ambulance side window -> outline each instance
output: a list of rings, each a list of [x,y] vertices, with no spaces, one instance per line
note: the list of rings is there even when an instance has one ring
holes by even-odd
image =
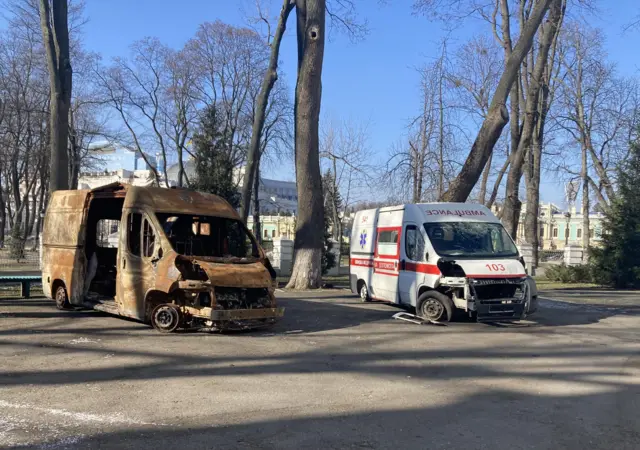
[[[414,225],[409,225],[406,227],[405,242],[405,248],[407,256],[410,260],[417,261],[422,261],[424,257],[425,251],[425,243],[419,229]]]
[[[385,230],[378,232],[377,243],[377,251],[378,255],[397,256],[398,248],[398,244],[399,232],[396,230]]]

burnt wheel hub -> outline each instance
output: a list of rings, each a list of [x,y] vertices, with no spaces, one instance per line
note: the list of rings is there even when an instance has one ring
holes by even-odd
[[[159,305],[154,310],[152,314],[152,323],[153,327],[162,332],[172,332],[176,330],[180,323],[180,315],[177,309],[171,305]]]

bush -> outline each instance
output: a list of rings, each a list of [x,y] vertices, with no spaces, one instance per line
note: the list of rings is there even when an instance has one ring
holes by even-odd
[[[564,283],[594,283],[595,281],[592,268],[588,265],[582,265],[568,266],[563,263],[559,265],[553,265],[545,269],[545,277],[549,280]]]

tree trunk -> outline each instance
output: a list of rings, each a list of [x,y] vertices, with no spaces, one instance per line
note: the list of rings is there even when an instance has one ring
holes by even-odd
[[[511,157],[507,157],[501,169],[499,170],[498,175],[496,180],[490,197],[488,202],[484,205],[490,208],[494,205],[497,198],[498,192],[503,178],[509,166]]]
[[[582,187],[582,213],[583,217],[582,236],[582,245],[585,252],[589,247],[590,236],[589,232],[590,228],[590,223],[589,212],[590,208],[588,172],[588,157],[586,145],[582,145],[582,165],[581,169]]]
[[[479,194],[478,197],[478,203],[485,204],[488,179],[491,171],[492,161],[492,154],[491,154],[484,169],[482,176]]]
[[[444,193],[444,112],[443,89],[443,63],[444,53],[440,62],[439,91],[439,122],[438,165],[438,182],[437,187],[438,195],[438,199],[442,197]]]
[[[50,167],[49,192],[69,188],[68,157],[68,140],[69,112],[72,89],[72,70],[69,51],[68,14],[67,0],[52,0],[52,5],[50,9],[49,0],[40,0],[39,7],[42,33],[46,51],[50,83],[51,100],[50,105],[50,142],[51,150]]]
[[[295,258],[291,277],[287,287],[295,289],[320,288],[321,282],[321,257],[323,249],[324,219],[321,176],[319,160],[319,123],[321,99],[321,81],[325,36],[325,0],[305,0],[303,9],[296,12],[304,15],[304,20],[298,15],[298,27],[304,26],[304,29],[298,29],[298,43],[299,53],[302,57],[299,65],[295,103],[295,156],[298,199],[298,216],[294,246]]]
[[[331,188],[332,190],[331,201],[333,224],[333,237],[337,242],[341,244],[342,240],[342,223],[339,216],[338,199],[337,171],[337,162],[335,156],[333,159],[333,171],[332,184]]]
[[[506,62],[504,70],[492,99],[488,112],[469,154],[459,174],[453,181],[443,196],[444,201],[465,202],[477,182],[502,131],[509,119],[506,103],[510,91],[518,74],[522,62],[530,50],[532,46],[536,32],[553,0],[540,0],[536,4],[510,56]]]
[[[184,157],[182,149],[180,148],[177,153],[178,153],[178,175],[177,186],[179,187],[183,187],[184,185],[185,172],[184,165]]]
[[[278,77],[278,62],[280,46],[286,27],[286,23],[289,15],[295,4],[288,0],[284,0],[271,48],[269,64],[262,83],[260,91],[256,100],[256,110],[253,122],[251,140],[247,155],[247,163],[243,182],[242,193],[241,214],[242,220],[246,223],[249,213],[249,206],[251,195],[251,191],[253,184],[253,180],[257,175],[255,167],[259,164],[260,152],[260,141],[266,117],[266,111],[271,91]]]
[[[262,236],[260,218],[259,186],[260,182],[260,160],[259,158],[255,167],[256,172],[256,176],[254,177],[253,198],[253,229],[254,235],[257,239],[259,243],[262,243]]]
[[[561,0],[553,0],[547,22],[542,26],[540,42],[540,46],[528,85],[525,107],[525,115],[518,145],[513,155],[507,181],[505,202],[503,210],[502,221],[507,231],[514,237],[518,227],[519,215],[516,211],[520,202],[519,197],[519,189],[523,171],[523,167],[526,155],[531,152],[533,136],[540,113],[540,92],[546,67],[549,59],[549,52],[561,18]]]
[[[542,142],[538,139],[539,133],[534,133],[533,143],[532,148],[528,155],[528,160],[525,169],[525,176],[527,200],[527,205],[524,222],[525,234],[525,241],[532,246],[533,254],[532,256],[534,269],[538,264],[538,253],[540,242],[540,238],[538,218],[539,214],[540,190],[540,172],[541,168]]]
[[[4,197],[4,193],[2,185],[2,178],[0,173],[0,249],[4,248],[5,233],[6,221],[6,207]]]
[[[42,223],[44,217],[44,213],[46,209],[47,195],[47,190],[45,185],[43,181],[40,181],[41,187],[37,206],[36,213],[37,214],[35,226],[35,233],[34,250],[38,249],[39,245]],[[42,176],[40,180],[42,180],[46,177]]]

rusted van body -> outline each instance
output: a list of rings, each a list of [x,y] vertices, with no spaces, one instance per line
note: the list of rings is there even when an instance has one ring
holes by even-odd
[[[274,294],[275,273],[262,249],[241,221],[236,211],[224,200],[214,195],[185,190],[132,186],[118,183],[91,190],[57,191],[52,194],[44,222],[42,257],[42,284],[46,296],[55,299],[59,308],[87,307],[148,322],[160,331],[170,332],[182,327],[249,328],[271,324],[284,313],[282,308],[277,308]]]

